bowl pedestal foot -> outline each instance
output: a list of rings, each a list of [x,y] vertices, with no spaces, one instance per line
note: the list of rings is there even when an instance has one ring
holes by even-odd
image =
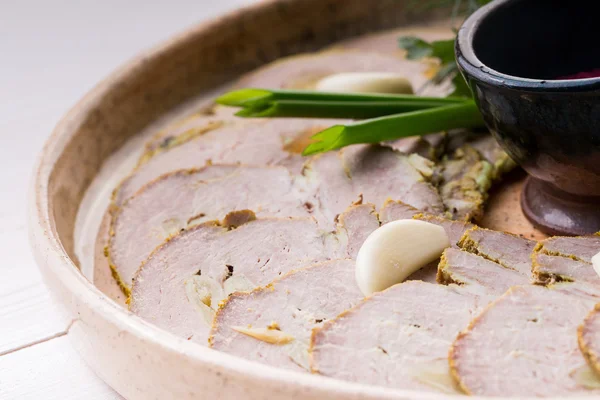
[[[521,207],[526,217],[540,230],[551,235],[581,235],[592,234],[600,231],[600,197],[585,197],[573,195],[563,191],[550,184],[532,177],[528,177],[521,194]]]

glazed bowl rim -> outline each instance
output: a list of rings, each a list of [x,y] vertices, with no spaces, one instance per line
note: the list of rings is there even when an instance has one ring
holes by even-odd
[[[493,86],[528,92],[587,92],[600,90],[600,77],[577,79],[556,79],[552,80],[525,78],[503,73],[492,68],[483,63],[477,56],[473,48],[473,38],[479,28],[489,15],[510,3],[528,0],[494,0],[479,9],[469,16],[458,30],[455,48],[457,62],[461,70],[469,77]]]

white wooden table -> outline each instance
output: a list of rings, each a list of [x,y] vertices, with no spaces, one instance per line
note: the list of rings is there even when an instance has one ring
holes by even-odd
[[[100,80],[137,53],[198,22],[256,0],[178,0],[164,1],[142,0],[20,0],[0,2],[0,183],[0,319],[0,399],[120,399],[118,395],[96,377],[70,346],[68,334],[69,321],[54,302],[44,284],[30,252],[26,227],[26,198],[34,162],[46,139],[61,116]]]

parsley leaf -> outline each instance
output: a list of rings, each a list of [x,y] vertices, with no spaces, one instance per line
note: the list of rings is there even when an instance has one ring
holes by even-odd
[[[447,40],[435,41],[430,43],[413,36],[400,37],[398,41],[401,48],[407,51],[406,58],[412,60],[416,60],[428,57],[432,57],[439,58],[442,64],[454,61],[454,39]]]

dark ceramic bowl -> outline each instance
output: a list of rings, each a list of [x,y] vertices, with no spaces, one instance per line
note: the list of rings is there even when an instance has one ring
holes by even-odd
[[[561,78],[600,68],[600,1],[530,0],[496,0],[471,15],[459,30],[456,48],[458,65],[474,94],[475,99],[487,125],[506,152],[529,173],[529,177],[522,192],[521,203],[527,217],[541,229],[552,234],[585,234],[600,231],[600,78],[576,79]]]

